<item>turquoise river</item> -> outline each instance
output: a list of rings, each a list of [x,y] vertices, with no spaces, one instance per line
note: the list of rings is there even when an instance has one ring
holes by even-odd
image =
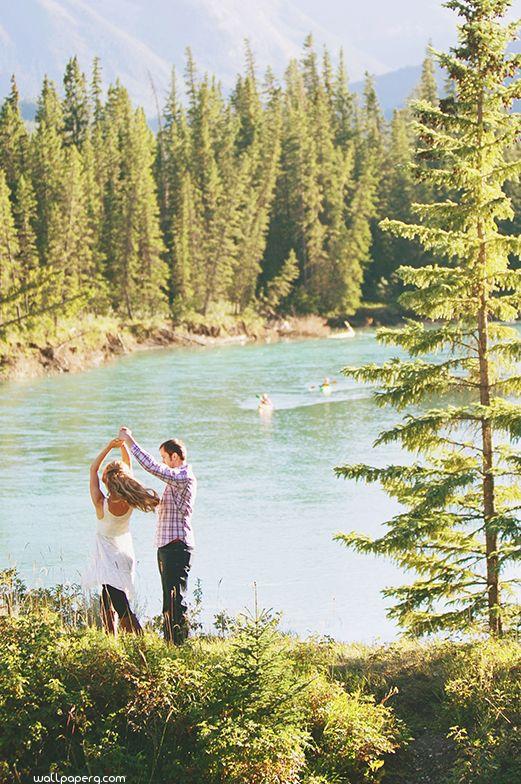
[[[215,613],[225,609],[230,615],[252,606],[255,582],[260,606],[282,612],[282,628],[304,635],[329,635],[342,640],[392,640],[399,632],[386,615],[386,604],[380,589],[407,579],[389,562],[353,553],[332,539],[336,531],[360,530],[375,535],[397,508],[378,487],[367,487],[335,478],[333,467],[348,461],[384,464],[405,458],[396,447],[372,448],[378,432],[398,419],[396,412],[378,410],[371,398],[371,390],[343,377],[339,371],[344,365],[381,361],[398,352],[378,345],[371,329],[344,340],[326,339],[188,349],[180,348],[143,351],[82,373],[2,385],[0,406],[2,504],[0,514],[1,568],[15,564],[29,585],[47,585],[59,582],[79,582],[93,544],[95,517],[89,501],[88,469],[91,459],[123,423],[131,427],[137,440],[154,454],[165,437],[183,437],[200,484],[194,521],[196,548],[190,583],[201,586],[204,628],[210,630]],[[160,588],[153,544],[154,516],[137,512],[131,521],[137,557],[137,602],[141,616],[151,616],[160,611]],[[256,395],[268,391],[276,408],[269,420],[258,415]],[[326,374],[334,380],[332,396],[325,397],[317,387]],[[160,490],[160,482],[137,469],[137,475]]]

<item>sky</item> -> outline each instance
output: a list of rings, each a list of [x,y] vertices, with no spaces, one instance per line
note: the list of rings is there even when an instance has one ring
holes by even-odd
[[[442,7],[437,0],[356,0],[290,0],[293,5],[312,18],[341,43],[348,43],[375,62],[374,72],[382,73],[409,65],[415,65],[423,59],[427,42],[431,39],[436,47],[444,49],[454,43],[456,30],[454,13]],[[521,7],[521,0],[517,4]]]

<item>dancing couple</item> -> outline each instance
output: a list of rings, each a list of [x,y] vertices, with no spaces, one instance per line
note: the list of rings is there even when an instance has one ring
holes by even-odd
[[[90,468],[90,492],[97,518],[96,546],[91,572],[86,576],[85,586],[98,586],[101,591],[101,615],[106,631],[115,635],[118,619],[121,630],[138,634],[142,632],[140,624],[130,605],[134,585],[135,557],[129,522],[133,509],[157,512],[156,539],[158,565],[161,578],[163,598],[163,627],[165,640],[177,645],[182,644],[188,635],[186,594],[188,577],[194,543],[191,521],[196,491],[196,479],[190,466],[186,461],[186,448],[182,441],[171,439],[164,441],[159,448],[162,464],[140,447],[127,427],[121,427],[117,438],[111,440],[95,459]],[[165,483],[165,488],[161,499],[155,490],[147,488],[133,477],[131,460],[132,455],[145,470]],[[102,469],[101,480],[108,494],[102,490],[100,483],[100,469],[107,455],[115,448],[121,449],[121,460],[112,460]]]

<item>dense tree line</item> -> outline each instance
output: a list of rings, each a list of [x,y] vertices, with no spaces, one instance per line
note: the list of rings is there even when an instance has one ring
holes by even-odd
[[[396,111],[390,123],[385,122],[369,75],[361,102],[350,92],[342,55],[335,68],[327,51],[319,58],[309,36],[300,61],[291,61],[281,85],[269,71],[261,82],[257,75],[252,52],[246,47],[246,65],[229,96],[212,76],[200,76],[189,51],[182,90],[174,73],[157,134],[152,133],[142,110],[133,107],[125,88],[118,81],[103,94],[100,64],[96,60],[88,80],[75,57],[66,66],[62,92],[46,77],[39,97],[34,130],[30,133],[21,116],[15,78],[0,111],[0,324],[3,331],[30,326],[38,316],[57,318],[81,309],[98,314],[112,313],[131,319],[160,314],[180,319],[190,313],[208,314],[218,306],[240,314],[250,307],[268,314],[286,310],[334,315],[350,314],[365,299],[394,301],[397,293],[394,271],[404,259],[417,266],[426,261],[422,250],[382,233],[377,224],[383,216],[407,221],[413,202],[430,200],[425,184],[415,181],[410,165],[423,143],[413,130],[409,109]],[[431,56],[427,56],[417,96],[435,106],[438,98]]]

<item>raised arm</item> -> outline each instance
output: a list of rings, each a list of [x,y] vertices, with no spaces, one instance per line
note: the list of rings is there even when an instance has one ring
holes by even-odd
[[[104,497],[100,487],[98,472],[104,459],[112,449],[121,445],[121,439],[113,439],[105,446],[92,462],[90,466],[90,493],[92,502],[98,515],[101,513],[101,509]]]
[[[181,466],[178,468],[171,468],[163,464],[159,463],[147,452],[141,448],[132,435],[131,431],[127,427],[121,427],[119,433],[119,437],[129,446],[131,453],[145,470],[168,484],[175,485],[179,485],[179,483],[187,483],[193,481],[185,466]]]
[[[133,475],[132,467],[131,456],[129,449],[126,443],[123,440],[121,443],[121,454],[123,463],[127,466],[128,472],[131,475]]]

